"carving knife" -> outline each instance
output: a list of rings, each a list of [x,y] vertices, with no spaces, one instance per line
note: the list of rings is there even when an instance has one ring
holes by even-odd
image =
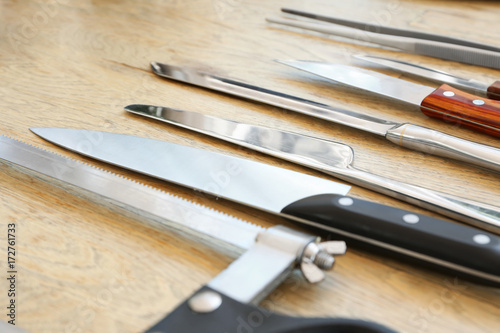
[[[312,61],[287,61],[277,60],[281,63],[337,82],[355,87],[409,103],[420,107],[421,112],[430,117],[441,119],[449,123],[453,123],[500,138],[500,101],[486,99],[461,91],[445,84],[436,89],[372,71],[347,65]]]
[[[454,159],[500,172],[500,149],[461,139],[438,131],[408,123],[398,123],[347,110],[336,108],[323,104],[255,86],[246,83],[183,67],[154,62],[150,65],[154,73],[162,77],[191,84],[275,106],[294,111],[361,130],[384,137],[389,141],[395,144],[411,149],[435,155]]]
[[[407,73],[424,78],[433,80],[459,87],[470,91],[474,93],[479,93],[487,96],[489,99],[500,100],[500,80],[496,81],[490,85],[484,83],[477,80],[462,78],[433,68],[429,68],[424,66],[398,60],[380,57],[355,55],[354,58],[370,63],[385,67],[385,68],[394,69],[404,73]]]
[[[256,126],[205,115],[199,113],[157,106],[141,105],[128,105],[125,110],[135,114],[155,119],[208,135],[309,167],[316,169],[336,177],[409,203],[414,204],[472,225],[500,234],[500,208],[472,201],[383,177],[355,168],[353,164],[354,158],[354,152],[350,146],[329,140],[323,140],[311,137],[260,126]]]
[[[42,138],[70,150],[118,166],[194,189],[212,195],[230,200],[285,217],[294,221],[339,234],[345,237],[434,264],[493,282],[500,282],[500,237],[485,231],[411,212],[346,196],[349,187],[327,180],[257,162],[167,142],[127,135],[104,132],[73,129],[38,128],[31,130]]]
[[[113,174],[56,154],[49,152],[0,135],[0,167],[13,169],[27,173],[76,194],[84,196],[95,201],[110,204],[147,218],[148,222],[160,227],[166,226],[207,241],[227,244],[244,253],[227,268],[207,284],[196,292],[159,322],[148,329],[148,333],[158,332],[217,333],[237,330],[239,324],[234,318],[238,316],[246,317],[254,311],[263,312],[255,306],[286,278],[295,267],[300,267],[305,277],[311,282],[319,282],[325,277],[323,270],[331,269],[334,261],[333,254],[342,254],[345,250],[345,243],[341,241],[331,241],[319,243],[317,237],[279,226],[266,229],[204,207]],[[326,327],[330,332],[343,331],[347,326],[347,332],[370,332],[389,333],[394,331],[376,323],[353,319],[333,318],[301,318],[270,314],[260,327],[255,327],[254,333],[282,332],[286,333],[297,332],[297,327],[302,331],[323,332]]]

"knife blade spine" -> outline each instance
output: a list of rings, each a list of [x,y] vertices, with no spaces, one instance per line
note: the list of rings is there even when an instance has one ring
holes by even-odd
[[[40,178],[40,174],[47,178],[47,182],[60,184],[65,190],[69,190],[78,195],[82,194],[82,188],[85,192],[84,196],[91,199],[98,195],[100,199],[105,198],[106,202],[114,206],[125,210],[141,217],[146,217],[148,223],[156,227],[172,229],[182,233],[197,237],[201,241],[206,240],[210,243],[222,242],[235,248],[246,249],[253,245],[253,240],[264,228],[250,223],[216,210],[171,194],[164,191],[112,172],[32,145],[6,136],[0,136],[0,159],[21,171]],[[25,155],[20,158],[8,154],[22,149]],[[227,235],[219,233],[221,229],[226,229]],[[68,180],[69,175],[74,175],[73,182]],[[113,195],[105,192],[111,190]]]

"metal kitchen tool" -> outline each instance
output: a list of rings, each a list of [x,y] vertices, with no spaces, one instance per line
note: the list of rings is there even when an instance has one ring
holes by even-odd
[[[347,65],[313,61],[279,61],[280,63],[338,82],[405,102],[420,107],[421,112],[428,116],[440,119],[448,123],[456,124],[500,138],[500,101],[486,99],[469,94],[444,84],[437,88],[422,85],[383,74],[373,71]]]
[[[414,75],[420,77],[448,84],[465,89],[475,94],[479,93],[487,96],[489,99],[500,100],[500,80],[496,81],[490,85],[484,83],[477,80],[463,78],[435,69],[399,60],[391,59],[380,57],[364,55],[354,55],[353,57],[367,63],[375,64],[387,68]]]
[[[291,9],[281,9],[288,14],[295,15],[295,19],[279,18],[267,18],[268,22],[329,34],[345,37],[365,42],[373,43],[394,48],[405,52],[429,56],[492,68],[500,68],[500,47],[475,42],[462,39],[410,30],[400,29],[367,23],[354,21]],[[312,20],[308,22],[303,20],[304,17]]]
[[[331,269],[334,261],[333,254],[342,254],[345,250],[345,243],[336,241],[318,243],[318,238],[280,226],[265,229],[242,221],[113,174],[37,148],[6,137],[0,136],[0,167],[10,167],[26,172],[72,191],[76,188],[98,201],[103,201],[138,214],[153,223],[166,226],[207,240],[226,243],[245,252],[227,268],[205,286],[197,291],[171,313],[146,332],[167,332],[206,333],[235,332],[240,324],[236,319],[239,315],[245,318],[254,311],[266,311],[255,306],[287,277],[294,268],[301,267],[305,277],[314,282],[320,282],[324,277],[323,270]],[[323,318],[297,318],[268,313],[260,326],[253,329],[255,333],[286,332],[324,332],[325,328],[330,332],[394,332],[389,329],[375,323],[351,319]],[[91,142],[96,137],[86,137],[82,145]]]
[[[438,131],[408,123],[398,123],[343,109],[336,108],[323,104],[278,92],[241,82],[188,68],[153,62],[151,66],[154,73],[162,77],[187,83],[255,101],[294,111],[325,120],[355,128],[384,137],[389,141],[400,146],[434,155],[450,158],[500,172],[500,149],[458,138]]]
[[[500,281],[500,237],[480,230],[400,209],[346,196],[349,187],[332,181],[240,158],[162,141],[127,135],[105,132],[71,129],[38,128],[31,130],[44,139],[81,154],[118,166],[181,185],[205,193],[230,200],[279,215],[292,220],[398,253],[410,256],[461,272],[493,281]],[[97,138],[92,146],[82,144],[88,137]],[[487,244],[480,244],[483,238],[489,240]],[[479,254],[484,260],[478,261]]]

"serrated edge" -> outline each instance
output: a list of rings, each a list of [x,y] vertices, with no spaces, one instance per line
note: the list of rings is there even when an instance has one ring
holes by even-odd
[[[72,168],[86,168],[85,172],[92,172],[97,176],[102,177],[106,176],[114,182],[125,182],[124,186],[135,186],[140,190],[147,191],[151,194],[167,200],[172,204],[178,204],[189,210],[196,211],[196,213],[202,211],[206,216],[220,220],[230,221],[233,226],[237,228],[241,228],[257,233],[265,230],[265,228],[250,222],[218,210],[170,193],[133,179],[73,158],[65,156],[17,139],[4,135],[0,135],[0,142],[5,142],[8,144],[13,144],[17,147],[28,147],[30,153],[36,153],[41,155],[56,163],[67,163],[67,167]],[[69,184],[87,191],[93,192],[93,191],[67,181],[33,169],[20,163],[14,162],[1,156],[0,150],[0,159],[12,164],[17,165],[55,180]],[[135,211],[139,209],[116,199],[94,192],[96,195],[113,200],[128,206]],[[175,221],[167,221],[173,222],[182,226],[181,222]],[[160,218],[164,219],[162,216],[154,215]],[[193,231],[200,232],[198,229]]]

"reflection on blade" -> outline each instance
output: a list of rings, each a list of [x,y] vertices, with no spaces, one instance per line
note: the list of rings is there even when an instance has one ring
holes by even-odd
[[[285,61],[279,60],[278,62],[334,81],[393,98],[419,106],[424,98],[431,94],[435,89],[375,72],[342,64],[338,64],[308,61]]]
[[[105,132],[58,128],[39,128],[31,130],[47,140],[78,153],[112,164],[220,197],[276,213],[291,203],[309,196],[328,193],[345,194],[349,191],[350,186],[257,162],[167,142],[128,135]]]
[[[255,238],[262,228],[213,210],[130,180],[59,155],[54,154],[0,135],[0,159],[45,175],[57,180],[76,186],[101,196],[102,200],[111,200],[114,204],[139,214],[150,218],[163,225],[204,238],[218,240],[238,247],[242,249],[248,249],[254,242]]]

